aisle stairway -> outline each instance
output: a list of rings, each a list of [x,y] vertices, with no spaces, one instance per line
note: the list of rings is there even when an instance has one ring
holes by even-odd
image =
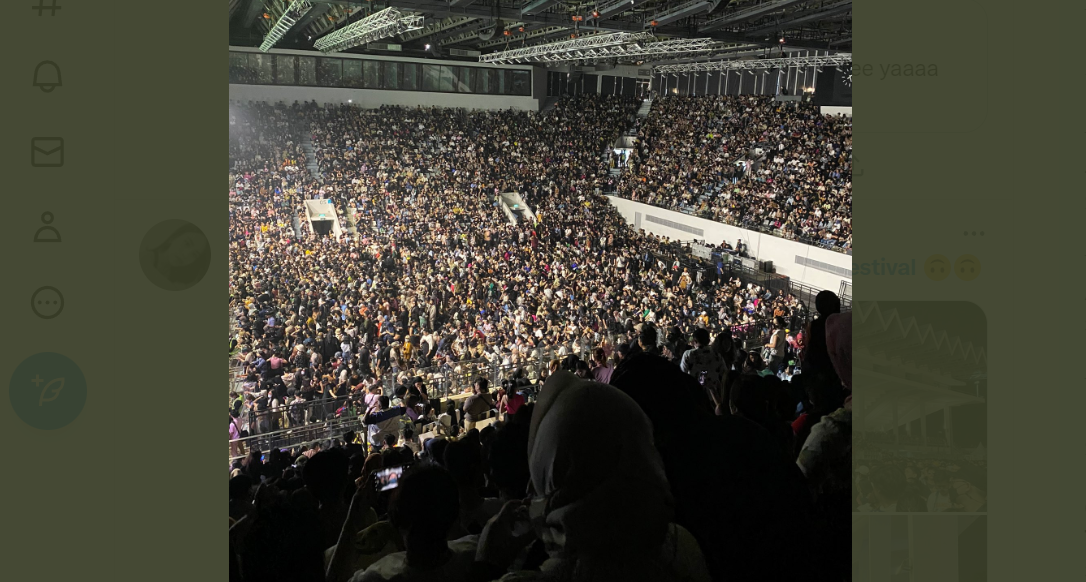
[[[320,175],[319,167],[316,161],[316,157],[311,138],[307,134],[302,141],[302,148],[306,156],[307,164],[307,168],[311,176],[319,181]]]
[[[311,137],[307,131],[303,136],[301,144],[304,153],[306,157],[306,165],[308,172],[313,179],[319,182],[321,177]],[[295,236],[300,238],[303,234],[303,227],[301,220],[296,213],[292,219]]]
[[[649,114],[653,100],[650,96],[644,100],[637,114],[638,117],[643,118],[647,117]]]

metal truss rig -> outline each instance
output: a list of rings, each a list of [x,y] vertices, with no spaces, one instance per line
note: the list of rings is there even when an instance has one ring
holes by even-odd
[[[293,0],[277,21],[275,25],[269,30],[259,48],[263,52],[267,52],[302,18],[315,6],[308,0]]]
[[[529,47],[496,52],[480,56],[479,61],[485,63],[493,63],[502,64],[510,62],[545,62],[550,57],[576,50],[580,51],[604,49],[626,44],[633,44],[650,40],[654,38],[652,34],[647,32],[637,33],[618,32],[610,34],[601,34],[588,37],[551,43]]]
[[[838,53],[833,55],[819,56],[789,57],[785,58],[740,60],[727,60],[666,65],[659,65],[653,68],[653,74],[683,73],[713,71],[739,70],[778,69],[794,67],[829,66],[843,66],[852,62],[852,53]]]
[[[721,50],[727,45],[711,39],[676,39],[651,42],[635,42],[597,47],[551,48],[565,43],[556,43],[512,51],[493,53],[480,57],[480,61],[501,64],[528,62],[540,62],[553,63],[617,58],[643,60],[653,59],[691,57]],[[526,51],[527,55],[511,55],[507,53]]]
[[[406,14],[393,7],[389,7],[326,35],[314,43],[315,48],[325,53],[345,50],[357,46],[417,29],[422,28],[423,16]]]

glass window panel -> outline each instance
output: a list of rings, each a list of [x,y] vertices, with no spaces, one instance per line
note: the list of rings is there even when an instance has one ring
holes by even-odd
[[[422,91],[438,91],[440,82],[441,72],[441,67],[437,65],[422,65]]]
[[[477,69],[474,67],[460,67],[459,74],[459,83],[457,87],[458,92],[465,93],[469,93],[473,91],[473,84]]]
[[[520,96],[529,96],[531,93],[531,71],[512,71],[512,94]]]
[[[248,59],[246,53],[231,52],[229,64],[229,81],[232,83],[247,83],[249,74],[248,69]]]
[[[478,68],[476,71],[473,92],[477,94],[487,94],[489,85],[489,70],[487,69]]]
[[[489,70],[489,76],[490,80],[489,83],[488,94],[497,95],[502,94],[502,89],[504,77],[502,70]]]
[[[346,87],[355,88],[363,88],[363,61],[356,59],[342,59],[342,85]]]
[[[270,84],[274,83],[274,72],[273,55],[253,53],[249,54],[249,60],[250,68],[255,72],[255,83],[264,84]]]
[[[414,91],[419,89],[418,82],[418,72],[419,66],[414,63],[402,63],[403,73],[401,89],[403,90]]]
[[[383,75],[382,84],[383,88],[395,90],[401,88],[400,81],[401,63],[386,61],[382,63],[383,69]]]
[[[318,62],[318,85],[328,87],[337,87],[341,85],[342,77],[341,59],[331,58],[320,58]]]
[[[442,66],[439,87],[439,91],[444,92],[452,92],[456,91],[456,80],[458,67],[446,66]]]
[[[585,74],[583,80],[583,84],[582,89],[584,93],[594,94],[598,93],[598,75],[589,75]]]
[[[317,85],[316,57],[298,57],[297,63],[298,65],[298,84],[312,86]]]
[[[367,60],[362,61],[364,66],[364,88],[371,89],[380,89],[380,70],[382,62],[374,60]]]
[[[275,64],[276,83],[282,85],[296,85],[295,73],[296,65],[296,57],[287,55],[275,55]]]

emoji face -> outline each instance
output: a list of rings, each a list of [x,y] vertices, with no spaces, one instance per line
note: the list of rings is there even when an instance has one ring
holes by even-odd
[[[978,277],[981,271],[981,265],[977,257],[967,254],[958,257],[955,262],[954,267],[954,272],[957,277],[964,281],[970,281]]]
[[[32,309],[37,316],[44,319],[51,319],[60,314],[64,307],[64,300],[62,294],[56,287],[46,286],[36,290],[32,296],[31,301]]]
[[[924,267],[924,273],[930,280],[939,281],[945,279],[949,274],[951,267],[949,259],[941,254],[936,254],[930,256],[925,260]]]

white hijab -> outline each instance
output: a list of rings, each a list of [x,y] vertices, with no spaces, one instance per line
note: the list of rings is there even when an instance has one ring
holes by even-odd
[[[634,399],[612,386],[580,379],[572,373],[561,371],[549,377],[535,406],[529,436],[529,463],[533,490],[542,501],[543,536],[552,559],[548,564],[569,579],[586,580],[667,581],[667,571],[656,561],[668,533],[674,504],[660,457],[652,441],[653,430],[650,422]]]

